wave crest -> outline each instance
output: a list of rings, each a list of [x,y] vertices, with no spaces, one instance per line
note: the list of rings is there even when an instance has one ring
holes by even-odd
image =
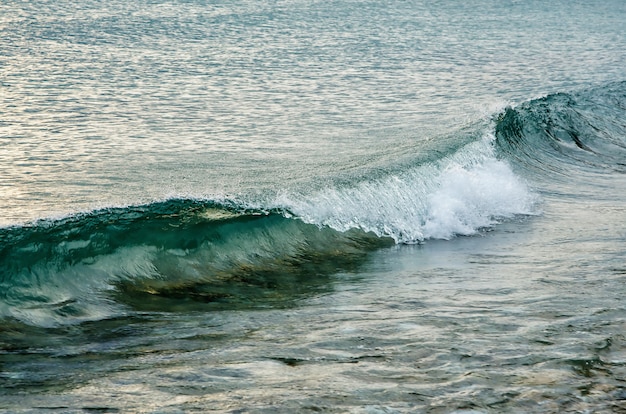
[[[493,136],[487,135],[483,139],[469,144],[457,151],[436,161],[418,165],[402,172],[371,181],[367,180],[343,188],[327,188],[311,195],[282,195],[276,203],[277,207],[285,209],[306,222],[343,231],[355,228],[384,237],[391,237],[397,243],[415,243],[430,239],[449,239],[457,235],[471,235],[495,224],[504,218],[535,213],[536,197],[527,185],[515,175],[506,161],[497,159],[493,145]]]

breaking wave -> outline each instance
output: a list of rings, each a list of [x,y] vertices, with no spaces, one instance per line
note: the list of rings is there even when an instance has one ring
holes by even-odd
[[[176,308],[285,305],[297,295],[327,289],[328,276],[360,266],[370,251],[397,243],[417,243],[430,239],[444,239],[476,234],[514,216],[537,214],[537,196],[526,182],[571,175],[573,168],[578,172],[626,172],[626,127],[623,116],[626,108],[626,82],[572,94],[555,94],[506,109],[487,124],[481,124],[475,140],[426,161],[315,190],[283,192],[260,201],[172,199],[142,205],[104,209],[0,229],[0,317],[35,326],[53,326],[107,318],[136,311],[168,311]]]

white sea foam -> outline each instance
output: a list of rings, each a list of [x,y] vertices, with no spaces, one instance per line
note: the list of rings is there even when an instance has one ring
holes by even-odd
[[[535,214],[537,197],[525,183],[515,174],[507,163],[496,158],[493,146],[493,136],[488,136],[483,139],[469,144],[454,153],[435,162],[419,165],[403,172],[372,181],[363,181],[353,186],[328,188],[309,195],[282,195],[276,203],[306,222],[333,228],[340,231],[356,228],[394,239],[398,243],[414,243],[429,239],[449,239],[457,235],[471,235],[504,219],[519,215]]]

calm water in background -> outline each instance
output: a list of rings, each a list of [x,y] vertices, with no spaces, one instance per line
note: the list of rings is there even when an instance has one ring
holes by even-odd
[[[347,170],[356,174],[369,165],[388,165],[399,157],[416,154],[425,142],[454,132],[462,126],[500,107],[546,94],[623,79],[624,43],[623,2],[557,2],[548,7],[541,2],[466,3],[376,2],[224,2],[77,2],[2,2],[2,127],[3,224],[101,206],[141,202],[175,195],[211,196],[306,185]]]
[[[626,226],[626,26],[626,2],[475,2],[167,2],[4,2],[0,8],[0,409],[10,412],[67,411],[400,412],[618,412],[626,410]]]

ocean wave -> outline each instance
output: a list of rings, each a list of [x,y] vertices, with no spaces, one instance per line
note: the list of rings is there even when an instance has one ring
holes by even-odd
[[[357,267],[371,250],[397,243],[415,243],[431,238],[448,239],[456,235],[471,235],[507,217],[533,213],[534,196],[525,184],[515,176],[506,162],[496,158],[491,138],[487,136],[435,161],[418,165],[404,171],[342,187],[325,188],[315,193],[283,194],[256,206],[238,201],[174,199],[137,206],[110,208],[0,229],[0,317],[9,318],[31,325],[47,326],[103,319],[139,310],[163,311],[194,307],[265,306],[290,300],[305,292],[324,288],[329,275]]]
[[[420,157],[420,161],[367,177],[359,177],[313,190],[285,191],[256,201],[183,199],[172,199],[134,206],[101,209],[60,218],[0,228],[0,318],[36,326],[54,326],[113,317],[137,311],[163,311],[201,307],[282,306],[301,295],[330,288],[329,276],[358,267],[372,250],[398,243],[418,243],[430,239],[449,239],[461,235],[473,235],[515,216],[536,214],[538,197],[527,182],[559,175],[572,179],[571,171],[625,172],[626,128],[622,118],[626,107],[626,83],[622,82],[577,93],[558,93],[508,108],[472,132],[476,137],[435,157]]]

